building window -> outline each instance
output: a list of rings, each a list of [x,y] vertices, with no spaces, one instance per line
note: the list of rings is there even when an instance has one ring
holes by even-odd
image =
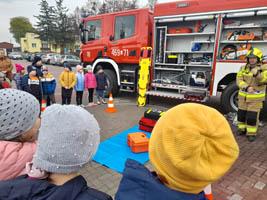
[[[32,43],[32,48],[36,48],[36,43]]]
[[[48,44],[46,43],[42,43],[42,48],[48,48]]]
[[[122,16],[116,17],[115,26],[115,35],[114,40],[119,40],[121,39],[133,37],[135,33],[135,26],[136,16],[134,15],[130,15],[128,16]]]
[[[86,42],[100,39],[101,35],[101,20],[92,20],[94,21],[90,21],[86,22]]]

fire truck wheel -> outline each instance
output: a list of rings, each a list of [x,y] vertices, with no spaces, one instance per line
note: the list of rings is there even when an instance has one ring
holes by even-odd
[[[238,108],[238,93],[239,89],[237,85],[236,86],[236,81],[232,81],[223,91],[221,95],[221,105],[224,113],[235,112],[237,112]]]
[[[116,96],[118,94],[119,90],[119,88],[117,82],[117,78],[114,71],[113,71],[109,69],[104,69],[104,72],[106,76],[108,84],[108,88],[105,91],[105,96],[108,97],[111,92],[113,96]]]

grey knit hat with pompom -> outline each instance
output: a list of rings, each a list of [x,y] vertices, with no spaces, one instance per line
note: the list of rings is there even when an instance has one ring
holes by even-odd
[[[42,115],[42,121],[39,133],[37,149],[33,161],[35,167],[46,171],[48,172],[64,174],[76,172],[84,165],[88,163],[96,153],[100,140],[100,129],[98,123],[94,117],[94,116],[84,109],[78,106],[72,105],[65,105],[53,104],[44,111]]]
[[[18,90],[14,89],[1,89],[0,92],[0,140],[11,140],[17,137],[31,129],[35,123],[39,115],[40,111],[40,105],[37,99],[32,95],[23,91]]]

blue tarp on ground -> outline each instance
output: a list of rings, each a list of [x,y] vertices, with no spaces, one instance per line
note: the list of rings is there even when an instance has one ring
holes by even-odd
[[[116,171],[121,173],[123,172],[125,163],[128,158],[130,158],[139,162],[143,164],[149,160],[148,152],[142,153],[134,153],[132,152],[130,147],[128,147],[127,142],[127,136],[129,133],[142,132],[146,133],[148,138],[150,138],[150,133],[148,132],[142,131],[138,129],[138,125],[135,126],[125,131],[102,142],[99,146],[96,154],[92,160],[96,162],[106,166]]]

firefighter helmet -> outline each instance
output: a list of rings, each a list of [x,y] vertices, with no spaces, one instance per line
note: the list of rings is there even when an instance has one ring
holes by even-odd
[[[253,57],[257,57],[260,62],[263,60],[262,57],[263,55],[260,49],[256,48],[254,48],[247,53],[247,58]]]

